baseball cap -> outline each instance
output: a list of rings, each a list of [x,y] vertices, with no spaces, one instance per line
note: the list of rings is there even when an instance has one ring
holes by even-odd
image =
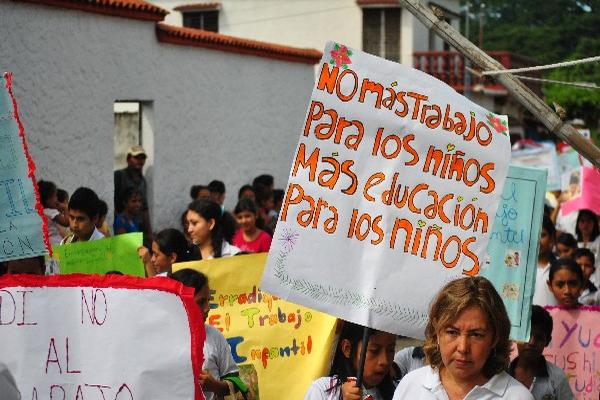
[[[142,154],[145,158],[147,156],[145,151],[143,147],[138,145],[134,145],[129,148],[127,155],[131,155],[133,157],[141,156]]]

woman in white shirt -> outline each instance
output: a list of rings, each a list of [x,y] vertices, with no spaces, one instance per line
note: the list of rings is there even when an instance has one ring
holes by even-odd
[[[223,212],[220,206],[215,202],[208,200],[194,200],[188,207],[186,218],[188,224],[187,231],[193,243],[197,245],[202,259],[209,259],[235,255],[240,252],[239,248],[231,245],[224,239],[223,232]]]
[[[402,379],[394,395],[393,400],[475,400],[509,399],[514,400],[533,400],[531,393],[521,384],[505,372],[509,361],[510,344],[509,340],[510,322],[503,301],[491,283],[483,277],[466,277],[449,283],[438,293],[430,308],[429,319],[425,332],[424,351],[426,355],[427,366],[411,372]]]

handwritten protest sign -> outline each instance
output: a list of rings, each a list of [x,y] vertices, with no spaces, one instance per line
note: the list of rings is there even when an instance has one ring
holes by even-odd
[[[489,279],[494,285],[503,299],[511,322],[511,340],[529,341],[531,313],[531,304],[534,292],[538,245],[543,214],[547,170],[510,166],[500,203],[495,215],[495,222],[488,247],[489,261],[481,270],[481,275]]]
[[[209,278],[209,285],[211,289],[211,309],[207,322],[220,330],[229,342],[234,359],[239,366],[241,375],[257,398],[268,399],[282,398],[283,393],[285,398],[298,399],[302,398],[313,380],[328,373],[331,350],[334,345],[335,318],[307,308],[286,302],[261,290],[259,283],[264,269],[266,254],[257,254],[178,264],[174,264],[173,269],[192,268],[205,273]]]
[[[162,278],[146,279],[124,276],[77,275],[43,277],[19,275],[8,275],[0,278],[0,353],[4,364],[13,377],[23,399],[46,399],[175,400],[204,399],[196,381],[202,362],[204,331],[199,310],[193,299],[193,291],[172,280]]]
[[[35,165],[28,151],[25,139],[23,126],[19,118],[17,104],[12,92],[12,74],[5,74],[0,80],[0,233],[0,262],[16,259],[27,258],[47,254],[50,247],[42,207],[39,201],[35,176]]]
[[[580,173],[581,184],[580,182],[580,195],[573,199],[562,204],[561,209],[565,216],[574,211],[585,209],[591,210],[597,214],[600,214],[600,192],[598,189],[600,186],[600,172],[596,169],[592,167],[583,167],[577,171]]]
[[[557,307],[546,307],[552,316],[553,324],[552,342],[544,351],[545,358],[564,370],[569,380],[570,386],[574,395],[577,400],[596,400],[600,398],[600,307],[596,306],[586,306],[570,310]]]
[[[561,177],[560,162],[553,142],[539,142],[533,147],[512,151],[511,156],[511,163],[516,165],[547,169],[548,172],[547,185],[547,190],[550,191],[561,190]]]
[[[429,301],[445,282],[461,276],[478,274],[494,219],[494,215],[506,175],[510,150],[506,117],[494,115],[460,95],[443,83],[422,72],[329,42],[325,50],[292,166],[288,185],[262,282],[262,288],[287,300],[326,312],[362,325],[415,337],[423,337]]]
[[[60,264],[60,270],[61,274],[80,273],[92,274],[94,273],[103,274],[110,271],[119,271],[125,274],[144,277],[145,273],[144,267],[138,255],[137,250],[142,244],[143,237],[143,233],[129,233],[115,236],[93,241],[79,242],[56,246],[53,245],[54,257]]]

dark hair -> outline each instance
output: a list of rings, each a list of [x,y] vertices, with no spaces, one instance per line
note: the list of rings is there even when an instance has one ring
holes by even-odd
[[[579,223],[582,218],[592,219],[593,224],[593,230],[591,236],[590,241],[594,241],[600,233],[600,228],[598,224],[598,217],[592,210],[587,209],[580,210],[577,218],[576,227],[576,232],[578,241],[581,242],[584,240],[579,228]]]
[[[253,186],[246,184],[241,187],[240,188],[238,192],[238,199],[239,201],[242,197],[242,195],[245,191],[250,190],[255,194],[255,190],[254,190]]]
[[[108,212],[108,206],[106,202],[104,201],[105,200],[99,199],[98,206],[98,215],[101,216],[99,217],[106,216]]]
[[[329,375],[336,377],[336,384],[326,391],[333,391],[336,387],[340,386],[346,382],[348,377],[357,377],[357,372],[352,363],[355,358],[358,350],[358,346],[362,341],[363,337],[364,327],[347,321],[343,321],[343,327],[339,337],[338,346],[336,350]],[[384,399],[392,399],[395,387],[389,374],[387,374],[378,386],[380,393]],[[349,340],[351,347],[351,353],[349,358],[346,358],[341,349],[342,340]],[[381,332],[373,329],[368,329],[368,338]],[[339,399],[343,399],[341,391]]]
[[[285,193],[283,189],[276,189],[273,191],[273,195],[275,204],[279,203],[277,202],[282,202],[284,197]]]
[[[122,199],[122,207],[124,208],[126,204],[129,200],[135,196],[138,196],[143,197],[142,193],[138,188],[134,187],[129,187],[124,191]]]
[[[253,184],[251,184],[255,187],[259,186],[272,187],[274,184],[274,178],[272,175],[266,174],[262,174],[253,179]]]
[[[69,197],[68,193],[66,190],[58,188],[57,191],[57,199],[62,203],[66,201]]]
[[[188,243],[183,233],[175,228],[169,228],[160,231],[154,236],[154,240],[157,244],[161,252],[169,255],[175,252],[176,256],[176,262],[183,262],[191,260],[191,255]]]
[[[582,286],[585,281],[581,267],[571,258],[561,258],[551,262],[549,273],[549,282],[552,283],[554,277],[557,272],[563,269],[565,269],[575,274],[577,278]]]
[[[552,221],[549,216],[545,215],[544,215],[542,223],[542,229],[546,231],[551,237],[554,241],[556,235],[556,231],[554,223]]]
[[[214,219],[215,223],[211,233],[211,241],[214,253],[213,258],[220,258],[222,254],[222,247],[224,238],[223,233],[223,218],[221,208],[217,203],[210,200],[196,200],[188,205],[188,211],[194,211],[207,221]]]
[[[105,273],[105,275],[124,275],[121,271],[115,270],[110,270]]]
[[[237,214],[241,212],[246,211],[256,215],[257,213],[257,208],[255,202],[250,199],[246,198],[242,198],[244,199],[240,199],[236,206],[234,210],[234,214]]]
[[[208,279],[206,275],[201,272],[195,270],[189,269],[182,269],[168,275],[170,278],[179,282],[186,286],[194,288],[195,294],[199,293],[202,288],[208,284]]]
[[[226,190],[225,188],[225,184],[221,181],[217,180],[213,180],[208,184],[208,188],[211,193],[215,193],[224,194]]]
[[[574,256],[574,260],[580,257],[588,257],[590,260],[592,265],[595,266],[595,256],[593,252],[589,249],[585,248],[578,248],[575,252]]]
[[[49,181],[40,180],[38,183],[38,190],[41,204],[45,207],[49,207],[47,202],[57,191],[57,186],[53,182]]]
[[[438,344],[438,334],[449,325],[466,309],[474,306],[479,308],[485,315],[493,333],[496,344],[485,363],[481,371],[486,377],[490,378],[501,371],[507,370],[511,345],[509,338],[511,324],[503,301],[491,282],[483,277],[477,276],[475,277],[466,277],[454,280],[445,285],[438,293],[431,304],[429,312],[429,318],[425,331],[425,337],[424,350],[427,362],[435,369],[439,371],[443,364],[440,348]]]
[[[31,261],[35,263],[39,267],[40,273],[40,275],[45,275],[46,271],[45,258],[44,256],[37,256],[33,257],[18,259],[11,260],[4,262],[8,272],[9,266],[12,262],[13,263],[17,264],[24,263]],[[16,272],[19,273],[21,272]]]
[[[70,199],[68,206],[69,209],[77,210],[82,212],[86,214],[90,219],[97,217],[99,213],[99,198],[93,190],[86,187],[81,187],[76,189]]]
[[[551,341],[553,326],[553,322],[552,318],[549,313],[545,309],[538,305],[533,305],[532,308],[531,327],[532,331],[534,327],[539,327],[545,337],[546,345]]]
[[[207,189],[208,189],[208,187],[203,185],[192,185],[190,189],[190,198],[191,196],[192,200],[196,200],[200,192],[201,191]]]
[[[557,244],[561,244],[568,247],[577,249],[577,241],[574,236],[569,233],[562,233],[557,237],[556,242]]]

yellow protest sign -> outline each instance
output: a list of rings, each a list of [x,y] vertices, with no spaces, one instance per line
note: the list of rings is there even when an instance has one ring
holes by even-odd
[[[308,387],[313,380],[328,373],[329,363],[334,342],[336,318],[308,308],[284,301],[261,290],[259,286],[266,260],[266,254],[253,254],[209,260],[175,264],[172,271],[189,268],[203,272],[208,276],[211,290],[211,307],[207,322],[221,331],[230,344],[233,356],[240,369],[240,374],[257,396],[254,398],[271,399],[280,398],[285,392],[285,398],[294,399],[302,399]]]

